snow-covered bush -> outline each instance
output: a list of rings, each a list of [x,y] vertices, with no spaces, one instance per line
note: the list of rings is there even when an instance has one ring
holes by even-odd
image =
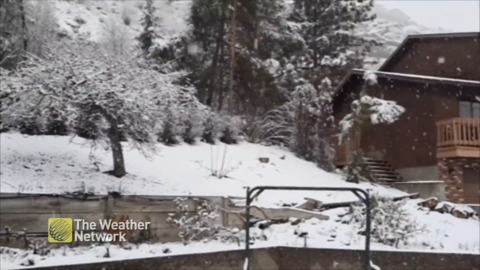
[[[203,128],[202,141],[211,144],[215,144],[218,139],[220,138],[223,127],[223,122],[219,115],[213,112],[210,112],[204,120],[203,123]]]
[[[179,236],[184,244],[186,245],[193,241],[207,240],[211,240],[219,230],[220,226],[215,224],[218,217],[217,208],[212,202],[204,200],[193,200],[194,204],[193,205],[194,209],[190,209],[186,198],[176,198],[175,201],[177,209],[176,213],[170,213],[167,219],[167,223],[177,227],[179,231]]]
[[[405,200],[396,202],[391,199],[375,196],[371,196],[371,237],[372,241],[377,242],[396,247],[406,246],[414,235],[416,233],[423,230],[425,228],[420,227],[413,216],[408,213],[407,205]],[[350,208],[348,213],[342,217],[341,222],[343,223],[354,224],[359,234],[365,235],[366,231],[366,223],[365,206],[363,205],[359,206],[353,205]]]
[[[220,138],[220,141],[227,144],[235,144],[240,140],[241,134],[241,129],[242,123],[240,118],[239,117],[231,116],[223,116],[222,118],[223,122],[223,126]]]
[[[167,145],[174,145],[179,143],[179,137],[182,133],[180,124],[178,119],[175,114],[173,106],[170,103],[165,109],[165,118],[161,127],[161,131],[159,135],[159,141]]]
[[[328,170],[333,170],[334,150],[330,143],[330,139],[333,129],[333,121],[330,104],[331,84],[329,79],[325,78],[321,82],[317,89],[312,84],[305,82],[297,86],[291,94],[290,101],[268,112],[263,119],[259,120],[257,135],[261,141],[270,143],[283,145],[288,147],[299,156],[309,161],[314,161],[322,168]]]
[[[183,141],[189,144],[195,143],[197,139],[202,137],[204,130],[203,122],[206,118],[209,112],[207,107],[199,103],[198,106],[192,106],[187,109],[186,116],[183,123],[183,127],[182,137]]]
[[[186,204],[187,198],[176,198],[175,201],[177,209],[177,213],[170,213],[167,219],[167,223],[177,226],[179,230],[179,236],[184,244],[188,244],[192,241],[201,240],[212,237],[215,231],[215,227],[214,223],[218,216],[214,205],[210,202],[204,201],[200,201],[198,205],[193,205],[194,209],[190,209],[187,202]]]

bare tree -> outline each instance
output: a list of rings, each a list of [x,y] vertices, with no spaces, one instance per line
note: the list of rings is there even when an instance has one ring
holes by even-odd
[[[115,19],[111,18],[104,23],[103,28],[103,35],[100,41],[103,51],[109,56],[116,58],[126,58],[131,57],[132,53],[133,46],[132,39],[129,34],[128,29],[124,24],[114,20]]]

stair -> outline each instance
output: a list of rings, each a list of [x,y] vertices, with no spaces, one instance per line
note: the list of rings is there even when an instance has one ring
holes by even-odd
[[[363,158],[366,164],[373,177],[375,182],[384,183],[391,183],[396,182],[403,181],[403,179],[393,167],[393,166],[386,161],[377,159],[367,158]]]

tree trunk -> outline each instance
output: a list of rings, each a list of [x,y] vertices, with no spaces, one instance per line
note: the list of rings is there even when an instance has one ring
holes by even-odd
[[[24,2],[25,1],[21,0],[19,2],[19,6],[21,14],[21,19],[23,34],[23,50],[26,52],[28,48],[28,33],[26,22],[26,18]]]
[[[110,144],[112,150],[113,162],[113,170],[112,174],[117,177],[123,177],[126,173],[124,158],[120,138],[120,133],[119,133],[117,120],[113,116],[108,116],[106,120],[110,123],[110,127],[108,131],[108,136]]]
[[[117,119],[106,111],[100,106],[94,105],[92,109],[101,113],[110,125],[107,134],[109,140],[112,153],[113,161],[113,169],[112,174],[116,177],[120,178],[126,175],[126,172],[124,159],[123,152],[121,144],[121,140],[120,133],[118,127],[118,123]]]
[[[222,61],[220,59],[223,55],[222,51],[224,40],[223,40],[225,32],[225,12],[227,0],[222,1],[220,20],[218,27],[216,39],[216,45],[213,57],[212,66],[212,72],[210,80],[210,83],[207,94],[206,105],[214,108],[213,100],[217,90],[221,88],[218,84],[222,82],[222,78],[217,76],[219,63]]]
[[[229,86],[229,90],[230,100],[228,100],[230,104],[229,104],[228,108],[231,110],[233,103],[232,96],[233,98],[234,92],[234,77],[235,61],[235,57],[236,35],[236,27],[237,5],[237,1],[239,0],[232,0],[233,10],[231,26],[231,31],[232,31],[231,35],[230,54],[230,71]],[[219,95],[222,97],[219,102],[219,112],[222,108],[223,104],[223,94]]]

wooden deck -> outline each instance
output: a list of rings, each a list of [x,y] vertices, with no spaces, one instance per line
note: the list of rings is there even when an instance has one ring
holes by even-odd
[[[451,118],[453,119],[442,120],[437,122],[437,158],[459,157],[474,158],[480,158],[480,118]]]

